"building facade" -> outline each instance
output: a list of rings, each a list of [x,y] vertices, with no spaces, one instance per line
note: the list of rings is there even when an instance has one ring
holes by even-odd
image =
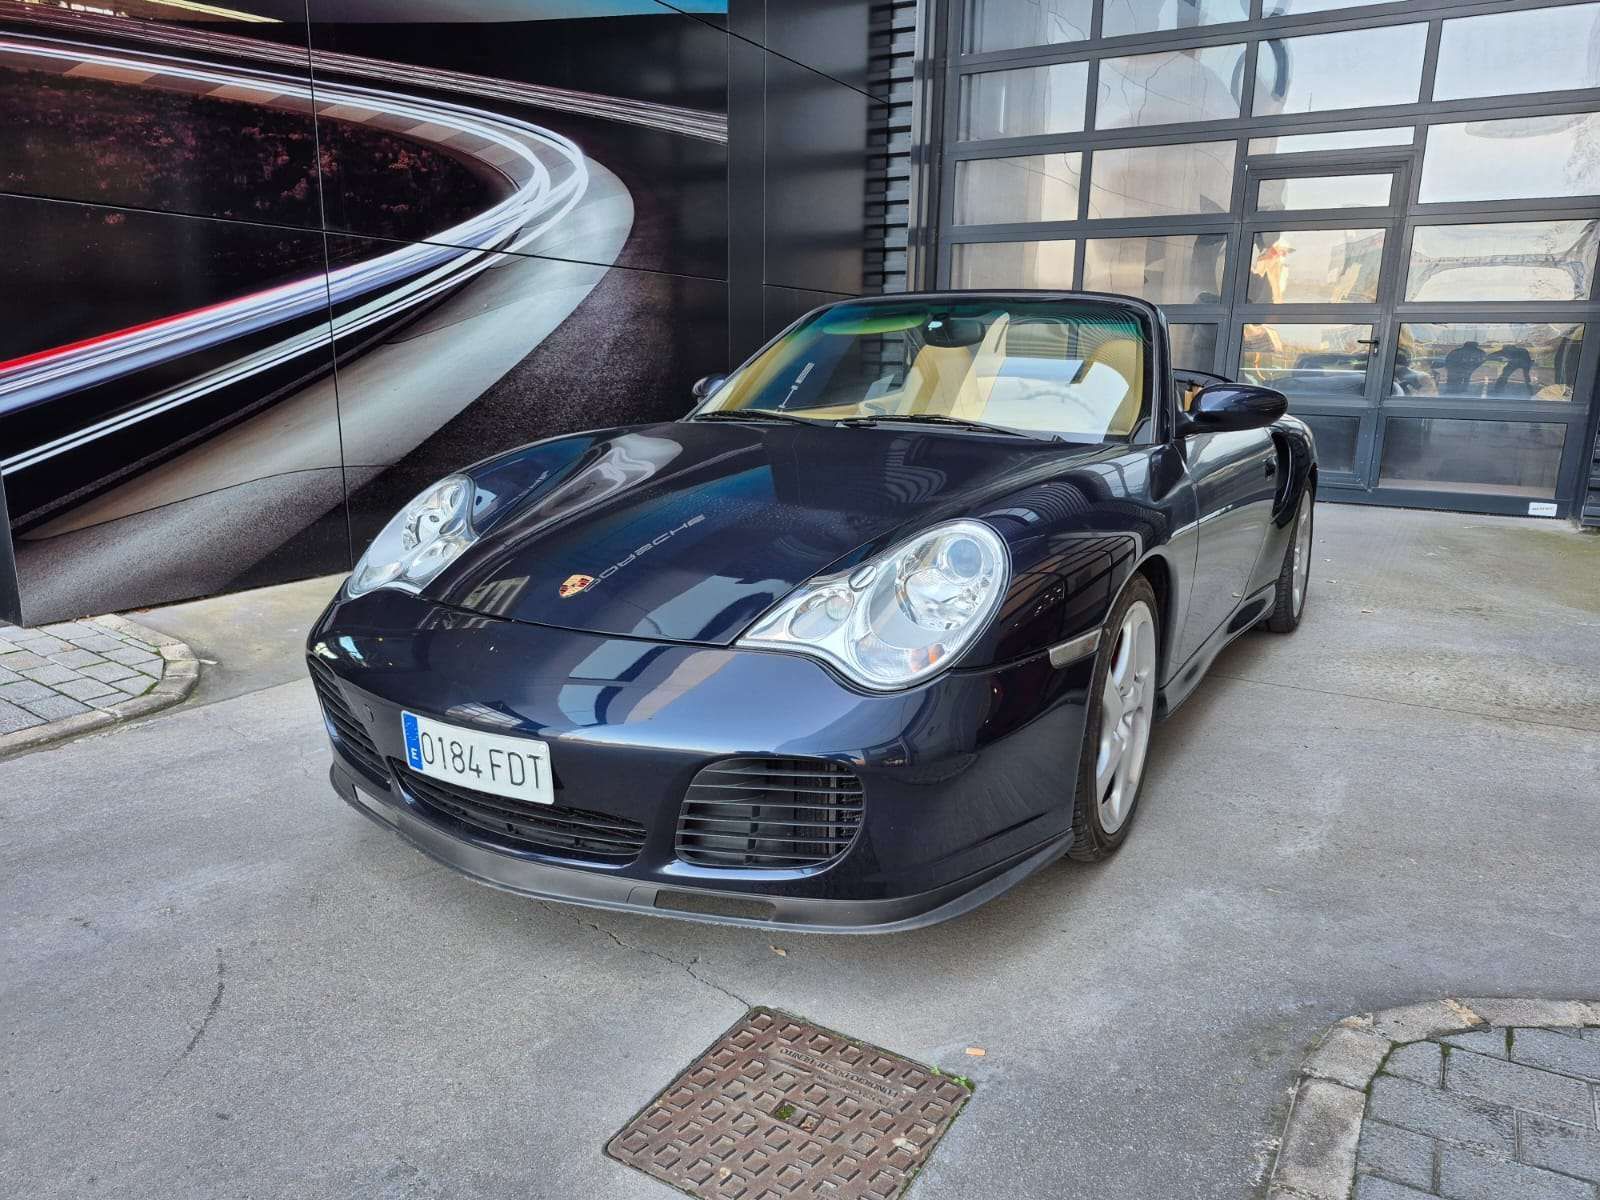
[[[1279,386],[1320,439],[1325,499],[1600,520],[1596,385],[1600,195],[1600,2],[1588,0],[557,0],[103,0],[0,0],[0,225],[10,233],[0,292],[0,617],[36,624],[345,570],[393,509],[433,479],[497,451],[564,431],[676,417],[695,377],[726,370],[799,313],[834,298],[914,286],[1078,288],[1139,294],[1167,306],[1182,365]]]
[[[1597,270],[1600,241],[1600,2],[1409,0],[1399,4],[1326,0],[946,0],[939,15],[937,233],[928,240],[937,279],[954,287],[1027,286],[1136,293],[1167,306],[1181,365],[1280,387],[1318,436],[1325,498],[1472,511],[1600,519],[1600,464],[1596,444]]]

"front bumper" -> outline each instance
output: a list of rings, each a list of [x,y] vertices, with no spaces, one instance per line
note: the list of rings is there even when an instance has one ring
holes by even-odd
[[[1091,660],[1057,671],[1044,656],[990,671],[953,672],[908,693],[872,696],[850,689],[820,665],[794,655],[609,637],[493,619],[382,591],[333,605],[310,635],[309,650],[336,678],[341,695],[370,738],[377,756],[349,753],[335,726],[333,786],[349,803],[439,861],[491,886],[539,898],[708,921],[853,933],[904,929],[948,919],[997,895],[1060,854],[1070,833],[1070,802]],[[613,814],[645,826],[644,848],[631,862],[600,863],[494,843],[438,820],[383,763],[405,758],[398,714],[404,709],[495,732],[537,736],[549,744],[559,804]],[[740,754],[825,759],[848,764],[863,783],[862,827],[847,852],[824,865],[775,869],[700,866],[678,859],[673,840],[685,791],[699,769]]]

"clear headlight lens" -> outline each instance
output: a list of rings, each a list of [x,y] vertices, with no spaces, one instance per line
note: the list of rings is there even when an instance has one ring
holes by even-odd
[[[742,646],[791,650],[824,659],[860,685],[875,690],[894,690],[921,681],[950,665],[985,627],[1003,597],[1009,578],[1009,557],[1003,540],[987,524],[963,519],[933,528],[842,574],[815,578],[795,591],[762,617],[739,642]]]
[[[399,511],[377,535],[358,562],[346,586],[348,595],[356,597],[381,587],[393,587],[412,592],[420,591],[477,539],[471,525],[475,487],[468,477],[454,474],[429,487]]]

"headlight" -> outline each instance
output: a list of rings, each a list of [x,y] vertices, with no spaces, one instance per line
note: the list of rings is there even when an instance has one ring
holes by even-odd
[[[417,593],[477,539],[471,525],[475,487],[469,477],[454,474],[429,487],[398,512],[369,545],[346,584],[349,596],[356,597],[381,587],[392,587]]]
[[[894,690],[918,682],[949,666],[986,626],[1007,590],[1010,561],[1004,541],[986,524],[964,519],[930,529],[845,573],[815,578],[795,591],[762,617],[738,643],[743,646],[789,650],[824,659],[857,684],[876,690]]]

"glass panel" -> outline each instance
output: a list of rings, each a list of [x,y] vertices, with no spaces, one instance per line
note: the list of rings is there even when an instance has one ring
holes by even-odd
[[[1359,418],[1296,413],[1299,418],[1311,428],[1315,440],[1319,469],[1332,472],[1355,473],[1355,462],[1360,424]]]
[[[1092,161],[1089,204],[1090,218],[1121,218],[1230,212],[1237,143],[1230,141],[1183,145],[1156,146],[1096,151]]]
[[[1592,285],[1600,221],[1570,221],[1422,226],[1415,229],[1405,297],[1412,301],[1567,301],[1588,298]]]
[[[1568,323],[1513,323],[1494,320],[1445,324],[1405,324],[1401,326],[1393,391],[1395,396],[1510,401],[1570,402],[1573,398],[1581,354],[1584,325]]]
[[[1413,141],[1414,131],[1411,126],[1297,135],[1289,135],[1251,138],[1247,150],[1251,156],[1398,145],[1410,145]]]
[[[1087,95],[1088,63],[1078,62],[974,74],[963,77],[960,114],[960,137],[965,140],[1028,136],[1049,133],[1074,132],[1083,130]]]
[[[1222,22],[1247,20],[1249,16],[1249,0],[1106,0],[1103,18],[1102,36],[1109,37],[1200,26]]]
[[[1264,0],[1263,16],[1268,17],[1302,14],[1363,6],[1362,0]],[[1384,2],[1384,0],[1365,0],[1366,4]]]
[[[957,244],[953,249],[951,286],[957,288],[1023,288],[1072,289],[1077,244],[1071,240],[1051,240],[996,243]]]
[[[1086,242],[1084,284],[1086,290],[1134,295],[1159,304],[1219,303],[1228,238],[1224,233],[1092,240]]]
[[[1303,230],[1256,233],[1247,288],[1247,302],[1257,304],[1318,303],[1374,303],[1377,297],[1385,237],[1384,229],[1357,229],[1349,230]]]
[[[1570,6],[1508,12],[1444,21],[1433,98],[1439,100],[1592,87],[1600,86],[1600,2]]]
[[[1427,26],[1416,24],[1361,29],[1335,33],[1265,41],[1259,44],[1253,114],[1258,116],[1417,102],[1419,95]]]
[[[971,53],[1080,41],[1088,38],[1093,0],[968,0],[964,25],[964,52]]]
[[[1243,326],[1239,374],[1241,381],[1273,387],[1290,395],[1361,396],[1365,393],[1372,349],[1373,327],[1369,324],[1285,323],[1257,323]]]
[[[1553,498],[1567,426],[1563,424],[1488,421],[1465,419],[1391,417],[1386,420],[1379,484],[1384,487]]]
[[[1392,190],[1392,174],[1381,174],[1263,179],[1259,185],[1257,210],[1301,210],[1376,207],[1387,206]]]
[[[1220,327],[1214,324],[1177,323],[1169,326],[1172,360],[1172,365],[1176,368],[1211,372],[1215,370],[1216,351]]]
[[[1423,203],[1578,196],[1600,193],[1600,113],[1528,117],[1436,125],[1429,130],[1419,197]]]
[[[979,224],[1036,221],[1066,221],[1078,218],[1081,153],[1061,153],[1018,157],[961,161],[956,164],[954,214],[955,224]]]
[[[1101,129],[1157,125],[1165,123],[1226,119],[1240,116],[1240,93],[1245,47],[1238,44],[1105,59],[1100,64],[1096,126]]]

